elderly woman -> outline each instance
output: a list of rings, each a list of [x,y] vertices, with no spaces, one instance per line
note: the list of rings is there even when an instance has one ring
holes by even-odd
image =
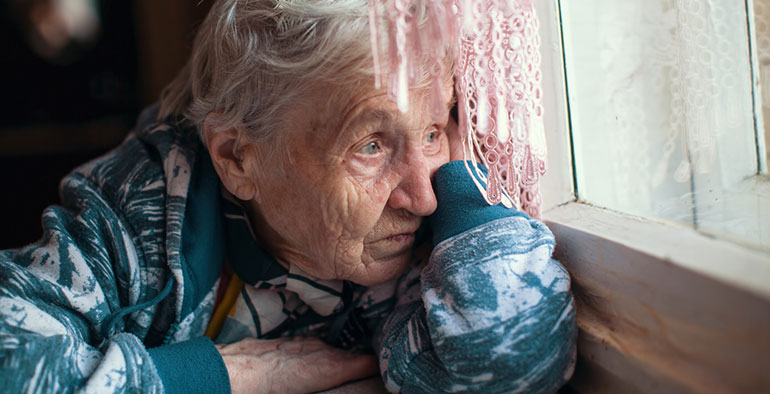
[[[443,79],[444,122],[434,122],[427,84],[411,87],[411,107],[404,113],[374,84],[366,1],[223,0],[216,3],[197,34],[190,63],[164,93],[160,105],[144,111],[134,132],[114,151],[73,171],[61,184],[61,204],[43,212],[44,237],[36,244],[0,253],[0,340],[3,392],[33,391],[252,392],[312,392],[380,373],[389,391],[555,392],[570,376],[574,358],[574,312],[567,273],[550,255],[555,241],[545,225],[515,210],[485,204],[460,162],[450,162],[460,141],[450,113],[453,94],[451,69]]]

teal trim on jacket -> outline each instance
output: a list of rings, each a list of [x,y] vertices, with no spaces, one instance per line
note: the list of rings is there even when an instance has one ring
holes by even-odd
[[[182,315],[188,314],[203,300],[207,290],[211,289],[220,275],[225,254],[225,234],[220,199],[220,183],[208,153],[205,149],[200,149],[196,157],[196,161],[187,196],[187,202],[182,232],[182,251],[181,260],[186,283],[192,283],[191,288],[186,286],[182,306]]]
[[[231,391],[228,372],[221,357],[210,339],[204,336],[170,345],[162,346],[148,350],[162,380],[166,393],[177,394],[186,394],[194,392],[201,393],[227,393]]]
[[[497,219],[517,216],[530,219],[528,215],[519,210],[506,208],[500,204],[491,206],[486,202],[470,178],[463,161],[453,161],[444,165],[434,175],[433,185],[436,196],[442,196],[437,201],[437,209],[429,219],[430,227],[433,231],[433,242],[434,246],[451,237],[483,224]],[[486,174],[486,168],[481,167],[482,171]],[[465,179],[467,181],[457,181]]]

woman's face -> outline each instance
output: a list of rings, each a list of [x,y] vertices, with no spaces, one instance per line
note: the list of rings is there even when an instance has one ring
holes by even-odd
[[[434,213],[437,203],[430,181],[436,169],[449,160],[448,140],[445,133],[446,121],[436,124],[431,117],[429,96],[412,94],[408,113],[401,113],[382,90],[355,95],[352,99],[313,108],[299,108],[291,115],[295,129],[287,143],[289,158],[282,164],[286,171],[272,169],[271,162],[252,167],[253,178],[259,193],[249,207],[255,230],[272,253],[280,260],[297,265],[306,272],[321,279],[343,279],[366,285],[381,283],[399,276],[413,260],[412,255],[416,232],[424,217]],[[447,120],[452,91],[451,82],[443,88]],[[329,96],[317,98],[319,103],[330,100]]]

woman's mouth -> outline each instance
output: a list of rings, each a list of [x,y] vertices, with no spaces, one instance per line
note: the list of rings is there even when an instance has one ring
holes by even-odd
[[[387,237],[384,240],[388,242],[399,243],[410,243],[414,241],[415,239],[415,233],[400,233],[402,234],[398,234]]]

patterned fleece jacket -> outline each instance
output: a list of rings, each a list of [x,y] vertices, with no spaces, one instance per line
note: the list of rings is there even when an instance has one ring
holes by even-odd
[[[196,177],[204,149],[195,131],[154,120],[154,111],[145,111],[133,133],[116,150],[78,168],[62,180],[60,188],[61,205],[47,208],[42,215],[43,235],[40,241],[19,249],[0,251],[0,392],[230,392],[227,370],[212,341],[202,335],[211,317],[227,245],[215,205],[219,194],[218,180]],[[434,247],[427,263],[410,271],[394,286],[396,299],[385,318],[369,323],[379,328],[370,340],[379,357],[382,377],[389,391],[414,392],[554,392],[569,378],[574,364],[576,325],[568,274],[551,256],[555,239],[543,224],[517,211],[485,204],[460,162],[451,162],[437,170],[434,183],[439,208],[429,219]]]

